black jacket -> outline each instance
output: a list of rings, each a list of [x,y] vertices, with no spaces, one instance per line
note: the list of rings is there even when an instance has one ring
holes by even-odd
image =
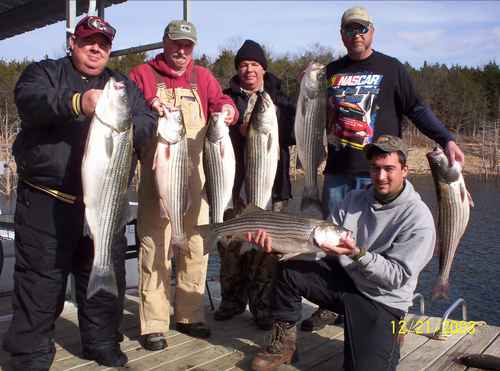
[[[278,164],[277,171],[273,187],[272,198],[273,202],[290,199],[292,197],[289,170],[290,161],[289,146],[295,144],[293,133],[295,114],[295,106],[281,89],[281,80],[273,74],[266,72],[264,76],[264,89],[270,96],[277,107],[279,112],[278,116],[280,151],[280,158]],[[232,98],[240,113],[238,122],[234,125],[230,127],[230,133],[236,157],[236,168],[235,183],[233,189],[233,197],[238,196],[244,181],[244,173],[245,171],[244,158],[246,138],[240,134],[240,127],[243,121],[243,116],[247,106],[249,97],[242,91],[240,85],[239,78],[236,74],[230,81],[230,87],[223,92]]]
[[[89,78],[83,78],[73,65],[69,56],[56,60],[46,60],[30,64],[23,72],[15,88],[15,99],[21,122],[21,130],[16,139],[13,148],[20,179],[26,179],[37,184],[78,196],[82,194],[81,168],[85,145],[91,119],[82,115],[76,116],[72,109],[72,96],[78,92],[82,93],[90,89],[102,89],[110,77],[114,77],[117,81],[125,81],[127,85],[128,98],[131,109],[131,117],[134,124],[134,144],[136,151],[149,142],[156,132],[157,115],[148,108],[141,92],[125,75],[106,68],[101,75]]]

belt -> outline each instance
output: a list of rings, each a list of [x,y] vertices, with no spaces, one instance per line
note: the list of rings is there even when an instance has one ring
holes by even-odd
[[[30,182],[22,178],[22,182],[31,187],[38,190],[48,194],[57,199],[61,201],[69,204],[73,204],[77,201],[77,197],[73,195],[65,193],[61,191],[49,188],[41,185],[37,185]]]

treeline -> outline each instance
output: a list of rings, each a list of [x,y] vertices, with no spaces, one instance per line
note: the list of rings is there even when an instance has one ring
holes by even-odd
[[[481,67],[445,66],[447,65],[425,63],[421,68],[415,68],[406,63],[407,68],[415,83],[417,90],[426,103],[430,105],[434,112],[456,135],[475,136],[492,125],[500,119],[500,66],[493,61]],[[268,52],[268,70],[281,78],[283,90],[293,98],[297,98],[299,87],[298,77],[308,63],[314,60],[325,64],[340,56],[333,49],[316,44],[301,54],[289,54],[275,57]],[[18,77],[29,61],[0,61],[0,116],[7,119],[12,126],[17,120],[13,97],[13,90]],[[230,78],[236,73],[234,65],[235,50],[224,48],[215,59],[202,54],[196,62],[211,69],[223,87],[227,87]],[[110,67],[127,74],[132,67],[145,61],[148,57],[145,52],[121,57],[113,58],[110,63]]]

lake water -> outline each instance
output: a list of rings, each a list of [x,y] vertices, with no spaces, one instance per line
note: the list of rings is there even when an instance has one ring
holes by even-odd
[[[500,182],[496,180],[483,181],[478,178],[466,178],[467,186],[473,198],[475,206],[471,211],[471,215],[468,227],[463,237],[455,257],[450,278],[449,300],[431,301],[432,288],[438,272],[438,259],[436,255],[421,274],[418,286],[416,291],[424,294],[426,305],[426,313],[435,316],[441,316],[451,303],[461,297],[467,301],[469,320],[483,320],[493,325],[500,325]],[[436,216],[436,199],[434,185],[430,176],[412,176],[411,180],[417,190]],[[302,178],[298,178],[294,183],[293,189],[294,197],[290,207],[292,212],[297,212],[303,185]],[[218,279],[219,257],[215,254],[210,257],[209,270],[209,278]],[[0,199],[0,206],[4,214],[14,211],[13,199],[8,200]],[[458,309],[452,317],[460,319],[461,313]]]

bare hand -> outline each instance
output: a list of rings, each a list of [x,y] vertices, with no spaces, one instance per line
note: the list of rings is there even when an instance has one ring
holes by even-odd
[[[270,253],[272,252],[272,242],[271,238],[267,233],[265,230],[261,230],[259,229],[253,236],[251,232],[246,233],[246,240],[257,245],[265,251],[265,252]]]
[[[248,127],[249,123],[247,122],[248,123],[243,123],[241,124],[239,129],[240,133],[243,137],[246,137],[248,131]]]
[[[97,103],[98,100],[102,93],[102,90],[96,89],[91,89],[87,91],[81,96],[81,109],[83,114],[88,117],[92,117],[94,114]]]
[[[224,121],[227,125],[231,125],[234,124],[235,111],[233,107],[232,106],[228,104],[224,104],[222,107],[221,112],[225,112],[226,114]]]
[[[164,108],[164,106],[161,101],[160,98],[156,97],[156,99],[155,97],[151,103],[151,105],[152,109],[156,111],[160,117],[163,117],[165,113]]]
[[[331,255],[335,255],[339,256],[342,255],[351,256],[355,256],[360,253],[360,249],[356,245],[355,241],[350,237],[341,237],[339,245],[334,245],[329,243],[325,243],[319,246],[326,254]]]
[[[454,162],[458,162],[460,164],[462,169],[463,169],[464,165],[464,160],[465,160],[463,152],[461,150],[457,144],[453,141],[449,141],[446,146],[445,153],[448,159],[450,168],[452,166]]]

